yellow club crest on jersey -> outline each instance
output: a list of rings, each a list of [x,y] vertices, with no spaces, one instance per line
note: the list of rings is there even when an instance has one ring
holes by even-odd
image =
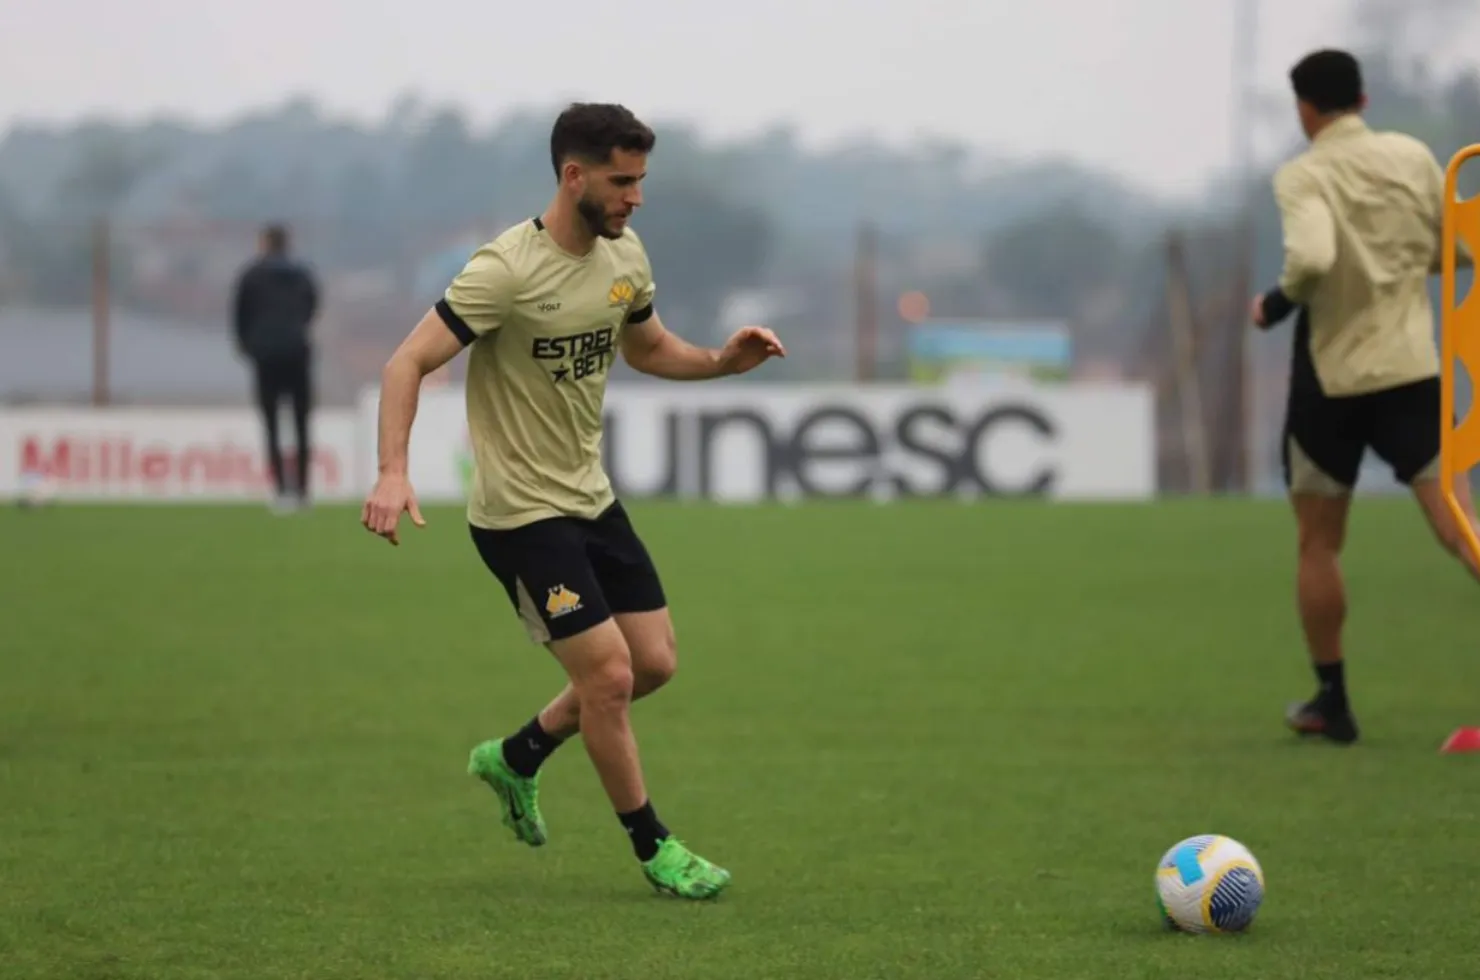
[[[629,277],[622,276],[614,280],[609,290],[608,297],[609,305],[614,307],[630,305],[635,298],[637,290],[635,285]]]

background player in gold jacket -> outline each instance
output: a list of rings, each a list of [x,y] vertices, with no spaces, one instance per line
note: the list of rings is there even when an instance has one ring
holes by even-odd
[[[1314,699],[1290,707],[1286,722],[1297,732],[1352,743],[1359,733],[1347,696],[1342,642],[1346,597],[1339,565],[1352,494],[1365,450],[1370,448],[1414,494],[1442,545],[1480,577],[1447,508],[1439,481],[1442,382],[1428,280],[1440,271],[1445,174],[1428,146],[1404,133],[1372,131],[1360,115],[1367,102],[1358,61],[1345,51],[1322,50],[1304,57],[1290,72],[1300,120],[1311,146],[1276,172],[1273,186],[1282,217],[1284,264],[1279,284],[1253,301],[1252,320],[1266,329],[1297,310],[1282,455],[1299,534],[1298,597],[1302,625],[1320,689]],[[1475,520],[1468,483],[1455,487],[1471,522]]]

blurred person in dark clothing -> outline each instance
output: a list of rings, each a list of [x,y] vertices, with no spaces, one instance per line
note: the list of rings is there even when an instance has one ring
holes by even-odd
[[[312,407],[312,346],[309,331],[318,307],[318,286],[309,268],[290,254],[289,232],[284,226],[272,225],[262,230],[260,255],[244,269],[236,282],[233,305],[233,325],[238,349],[253,365],[257,400],[265,427],[270,467],[275,484],[277,508],[292,509],[306,505],[309,493],[309,420]],[[296,465],[291,486],[285,469],[277,412],[284,397],[290,402],[296,437]]]

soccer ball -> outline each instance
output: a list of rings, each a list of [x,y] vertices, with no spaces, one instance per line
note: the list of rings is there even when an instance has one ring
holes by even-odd
[[[1200,835],[1181,841],[1163,856],[1155,872],[1159,906],[1166,925],[1172,930],[1191,933],[1239,933],[1250,927],[1263,901],[1264,879],[1261,867],[1252,853],[1238,841],[1223,835]]]

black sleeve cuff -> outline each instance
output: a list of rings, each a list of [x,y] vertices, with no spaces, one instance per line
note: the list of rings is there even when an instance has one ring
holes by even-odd
[[[651,318],[654,312],[654,306],[650,303],[642,308],[631,313],[627,318],[627,323],[632,324],[636,324],[644,322]]]
[[[476,341],[477,336],[462,318],[453,310],[444,297],[436,302],[435,308],[443,322],[465,347]]]
[[[1282,290],[1277,287],[1264,294],[1262,301],[1262,307],[1266,325],[1272,326],[1284,320],[1298,306]]]

